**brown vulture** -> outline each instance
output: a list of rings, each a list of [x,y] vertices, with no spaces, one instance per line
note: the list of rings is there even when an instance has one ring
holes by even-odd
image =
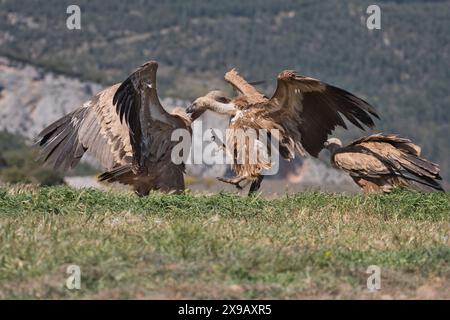
[[[190,130],[191,118],[179,110],[171,114],[165,111],[158,98],[156,87],[156,74],[158,66],[157,61],[149,61],[141,66],[122,83],[114,85],[100,92],[78,109],[56,121],[41,132],[38,137],[37,145],[45,162],[56,168],[68,169],[76,166],[86,151],[90,151],[107,171],[99,176],[100,181],[116,182],[131,185],[136,193],[141,196],[147,195],[151,190],[159,190],[165,192],[181,192],[184,188],[184,164],[174,164],[171,160],[171,150],[178,142],[170,141],[173,130],[181,128]]]
[[[364,130],[363,126],[374,127],[374,123],[371,116],[378,118],[376,110],[365,101],[344,90],[312,78],[299,75],[295,72],[287,70],[282,72],[278,75],[276,91],[271,98],[266,97],[247,82],[233,69],[225,75],[225,79],[240,94],[232,100],[220,91],[213,91],[202,97],[196,99],[186,111],[195,119],[208,109],[218,113],[230,115],[232,118],[229,125],[229,129],[238,129],[244,132],[250,129],[257,131],[261,129],[269,130],[273,129],[278,130],[279,155],[288,160],[294,158],[295,154],[305,155],[305,151],[316,158],[328,137],[337,126],[347,128],[344,118],[359,128]],[[241,181],[245,185],[251,182],[250,193],[257,191],[263,179],[263,170],[270,167],[270,163],[263,159],[257,163],[247,161],[233,161],[232,168],[237,177],[230,179],[219,178],[219,180],[233,184],[241,190]],[[237,154],[236,150],[253,149],[249,147],[245,148],[236,145],[236,138],[228,134],[225,144],[227,152],[233,153],[235,159]],[[270,145],[265,148],[270,150]]]
[[[425,159],[420,156],[421,151],[420,147],[414,144],[408,139],[402,138],[397,135],[391,134],[374,134],[357,140],[344,147],[339,139],[331,138],[325,143],[325,147],[330,151],[332,165],[349,173],[353,180],[362,188],[364,192],[389,192],[395,187],[410,187],[422,192],[440,191],[444,191],[441,185],[435,180],[441,180],[439,173],[439,166]]]

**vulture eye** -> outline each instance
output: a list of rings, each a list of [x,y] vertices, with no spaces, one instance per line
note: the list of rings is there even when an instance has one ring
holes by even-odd
[[[221,103],[228,103],[229,101],[229,99],[225,97],[221,97],[217,98],[217,101]]]

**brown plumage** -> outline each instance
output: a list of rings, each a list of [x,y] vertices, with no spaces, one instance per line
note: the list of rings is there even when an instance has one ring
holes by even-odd
[[[142,196],[148,194],[150,190],[160,190],[166,192],[174,191],[179,192],[184,190],[184,164],[177,165],[171,162],[171,150],[177,142],[171,142],[171,135],[174,129],[190,129],[191,119],[179,111],[172,114],[167,113],[162,106],[158,98],[156,88],[156,75],[158,64],[154,61],[149,61],[141,66],[122,83],[111,86],[99,93],[81,107],[53,123],[39,134],[37,144],[44,161],[56,168],[68,169],[76,166],[86,151],[91,151],[107,171],[98,177],[100,181],[116,182],[132,185],[137,194]]]
[[[362,188],[364,192],[389,192],[395,187],[410,187],[420,191],[428,192],[435,191],[443,191],[442,186],[435,180],[441,180],[438,165],[420,157],[420,147],[414,144],[410,140],[391,134],[375,134],[356,140],[344,148],[338,139],[332,138],[325,143],[325,147],[331,151],[331,161],[332,165],[349,173],[355,182]]]
[[[347,128],[344,118],[361,129],[365,126],[372,128],[375,124],[370,116],[378,117],[376,110],[363,100],[346,91],[312,78],[301,76],[294,72],[288,70],[281,72],[278,76],[277,88],[273,96],[269,98],[260,93],[248,83],[233,69],[226,74],[225,79],[241,94],[233,99],[227,98],[223,93],[216,91],[210,92],[205,96],[197,99],[186,111],[197,117],[207,109],[218,113],[227,114],[233,117],[228,128],[244,130],[277,129],[280,135],[279,141],[280,155],[287,160],[294,158],[295,154],[305,155],[305,151],[313,156],[317,157],[328,137],[337,126]],[[256,164],[251,164],[247,162],[240,164],[233,164],[232,168],[237,174],[236,179],[221,179],[235,185],[239,188],[243,187],[239,183],[245,180],[252,182],[250,193],[258,190],[263,179],[262,170],[268,166],[265,159]],[[233,138],[226,142],[227,150],[234,150],[235,143]]]

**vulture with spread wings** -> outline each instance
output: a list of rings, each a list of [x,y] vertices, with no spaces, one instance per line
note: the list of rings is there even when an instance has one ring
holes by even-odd
[[[339,139],[331,138],[325,143],[325,147],[331,152],[331,162],[333,166],[349,173],[353,180],[362,188],[364,192],[389,192],[395,187],[410,187],[422,192],[440,191],[444,191],[442,187],[437,180],[441,180],[439,173],[440,170],[438,165],[420,157],[421,150],[420,147],[414,144],[408,139],[402,138],[397,135],[375,134],[357,140],[344,147]]]
[[[117,182],[130,185],[140,197],[146,195],[152,190],[159,190],[165,192],[181,192],[184,188],[184,164],[174,164],[171,160],[171,150],[177,142],[171,141],[171,134],[176,129],[190,129],[191,118],[182,112],[176,110],[172,115],[165,111],[158,98],[156,88],[156,75],[158,64],[154,61],[149,61],[141,66],[122,83],[111,86],[99,93],[79,108],[50,125],[39,134],[37,144],[44,161],[56,168],[70,169],[76,166],[86,151],[90,151],[107,171],[98,177],[100,181]]]
[[[378,118],[377,113],[373,107],[363,100],[344,90],[309,77],[300,76],[296,72],[287,70],[282,72],[278,75],[277,89],[271,98],[266,97],[247,82],[233,69],[225,75],[225,80],[231,84],[235,90],[241,93],[235,98],[231,99],[219,91],[213,91],[202,97],[196,99],[186,111],[195,119],[207,110],[232,116],[228,129],[240,130],[244,133],[248,130],[258,131],[262,129],[270,130],[275,129],[278,133],[279,154],[286,159],[292,159],[297,154],[304,155],[306,150],[312,156],[317,157],[328,137],[337,126],[347,128],[344,118],[354,125],[361,129],[374,127],[372,116]],[[247,161],[251,156],[243,156],[244,161],[233,161],[232,168],[237,177],[230,179],[218,179],[225,182],[233,184],[240,189],[245,185],[251,182],[250,193],[257,191],[263,179],[263,170],[270,167],[266,157],[262,157],[261,161],[252,162]],[[244,152],[256,152],[253,146],[237,145],[235,136],[227,134],[225,145],[227,152],[232,153],[233,157],[238,158],[238,154]],[[260,143],[255,143],[256,149],[261,147]],[[270,146],[265,149],[270,150]]]

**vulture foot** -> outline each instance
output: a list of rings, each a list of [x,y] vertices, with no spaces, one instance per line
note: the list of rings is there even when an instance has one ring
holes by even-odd
[[[246,183],[242,186],[239,184],[243,181],[247,179],[245,177],[227,178],[217,177],[218,180],[222,182],[234,185],[237,189],[241,190],[250,183],[247,180]]]

